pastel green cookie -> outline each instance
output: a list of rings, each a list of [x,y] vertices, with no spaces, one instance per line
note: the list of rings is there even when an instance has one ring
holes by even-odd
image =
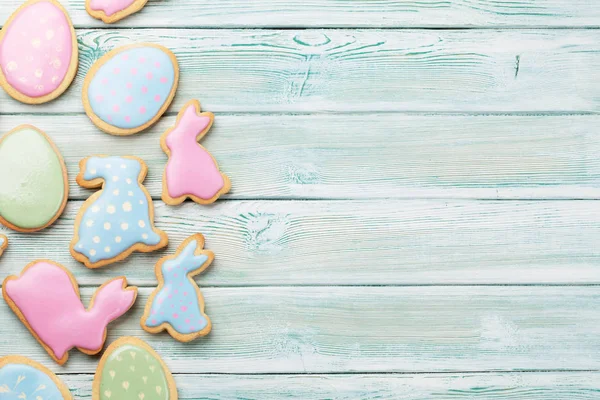
[[[122,337],[109,346],[102,358],[97,369],[93,384],[92,400],[177,400],[177,389],[171,374],[161,358],[148,344],[141,340],[133,337]]]

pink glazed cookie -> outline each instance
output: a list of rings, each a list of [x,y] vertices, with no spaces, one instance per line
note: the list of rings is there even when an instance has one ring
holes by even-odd
[[[29,0],[13,13],[0,33],[0,85],[14,99],[27,104],[39,104],[48,102],[58,97],[70,86],[77,72],[78,60],[77,38],[71,21],[65,9],[56,0]]]
[[[202,146],[198,142],[210,129],[214,120],[214,115],[209,112],[201,113],[200,103],[195,99],[187,103],[179,113],[175,126],[166,131],[161,138],[161,147],[169,158],[163,178],[163,189],[162,198],[165,203],[171,205],[181,204],[188,197],[198,204],[209,204],[214,202],[223,194],[228,193],[231,187],[229,178],[219,170],[218,164],[212,155]]]
[[[118,21],[128,16],[141,10],[147,2],[147,0],[86,0],[86,10],[93,18],[100,19],[105,23],[110,24]]]
[[[37,260],[26,266],[19,277],[15,276],[8,276],[3,283],[3,297],[13,311],[56,362],[62,366],[67,360],[69,350],[76,347],[85,354],[92,355],[100,352],[106,339],[107,325],[127,312],[135,301],[137,294],[137,287],[128,287],[125,277],[119,277],[107,282],[96,291],[87,310],[81,302],[78,285],[74,277],[65,267],[48,260]]]

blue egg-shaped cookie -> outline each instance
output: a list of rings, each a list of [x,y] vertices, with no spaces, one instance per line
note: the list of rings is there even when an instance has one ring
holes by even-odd
[[[179,69],[177,61],[173,53],[165,47],[154,44],[137,44],[118,48],[105,55],[92,66],[85,79],[82,93],[84,108],[94,124],[107,133],[115,135],[129,135],[137,133],[153,125],[167,109],[175,96],[179,77]]]
[[[58,377],[45,367],[25,357],[17,356],[0,357],[0,399],[5,400],[20,400],[24,399],[43,400],[71,400],[72,398],[68,388]]]

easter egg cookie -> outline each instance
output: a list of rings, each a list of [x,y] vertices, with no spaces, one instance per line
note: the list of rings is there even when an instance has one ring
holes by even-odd
[[[165,330],[174,338],[182,342],[189,342],[201,336],[207,335],[211,329],[211,321],[204,311],[204,302],[202,294],[193,277],[203,272],[213,261],[214,255],[211,251],[203,250],[204,244],[204,237],[200,234],[195,234],[187,239],[178,249],[175,255],[162,258],[156,265],[155,271],[159,284],[156,290],[151,294],[141,320],[141,327],[149,333],[158,333]]]
[[[29,104],[39,104],[48,102],[60,96],[71,84],[76,74],[78,65],[78,51],[77,40],[73,26],[65,9],[55,0],[29,0],[13,13],[0,33],[0,84],[9,95],[18,101]]]
[[[133,337],[122,337],[110,345],[101,359],[94,378],[92,389],[92,400],[178,400],[177,389],[173,377],[162,359],[148,344],[141,340]]]
[[[36,400],[71,400],[72,397],[68,388],[54,373],[42,365],[28,358],[20,356],[8,356],[0,358],[0,399],[13,400],[29,399]]]
[[[8,240],[6,236],[4,235],[0,235],[0,256],[1,256],[8,245]]]
[[[14,230],[22,232],[33,232],[46,228],[56,221],[63,211],[67,203],[69,190],[66,166],[58,149],[48,136],[40,130],[30,125],[21,125],[0,138],[0,171],[6,171],[0,174],[0,223]]]
[[[86,10],[93,18],[100,19],[104,22],[110,24],[118,21],[128,16],[141,10],[147,2],[147,0],[86,0]]]
[[[196,100],[192,100],[185,105],[178,115],[176,125],[165,132],[161,138],[161,147],[169,158],[163,178],[163,189],[162,198],[165,203],[171,205],[179,205],[188,197],[200,204],[210,204],[217,200],[219,196],[228,192],[231,186],[229,178],[220,171],[216,161],[208,151],[197,142],[209,132],[214,120],[214,114],[207,112],[201,113],[200,103]]]
[[[154,44],[137,44],[118,48],[109,52],[92,66],[84,81],[82,96],[85,111],[95,125],[105,132],[115,135],[129,135],[137,133],[153,125],[167,109],[175,96],[179,78],[179,69],[177,61],[173,53],[165,47]]]
[[[8,276],[3,283],[3,297],[13,311],[56,362],[62,365],[67,361],[69,350],[75,347],[84,353],[90,355],[97,354],[103,347],[106,337],[107,325],[127,312],[135,301],[137,294],[137,287],[128,287],[125,277],[119,277],[107,282],[98,289],[93,296],[88,309],[81,303],[78,285],[74,277],[65,267],[48,260],[39,260],[28,264],[19,276]]]
[[[86,200],[76,217],[74,238],[71,243],[71,253],[75,259],[83,263],[89,268],[97,268],[123,260],[135,251],[150,252],[165,247],[168,243],[167,235],[154,227],[154,208],[151,197],[143,185],[147,172],[147,166],[141,159],[134,157],[119,157],[97,156],[86,158],[79,163],[81,171],[77,178],[77,183],[86,188],[102,188]]]

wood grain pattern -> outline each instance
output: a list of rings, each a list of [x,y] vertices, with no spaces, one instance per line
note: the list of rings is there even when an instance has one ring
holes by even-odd
[[[80,68],[74,84],[60,99],[42,107],[27,106],[11,100],[5,93],[0,93],[0,110],[4,113],[83,113],[81,98],[81,81],[94,61],[116,46],[137,42],[154,42],[170,48],[177,56],[181,69],[180,87],[171,112],[176,112],[190,99],[199,97],[205,110],[216,112],[372,112],[376,111],[431,112],[599,112],[600,102],[600,30],[549,30],[531,31],[451,30],[447,31],[383,30],[250,30],[146,29],[124,30],[78,30],[80,46]]]
[[[539,370],[550,371],[575,370],[596,370],[600,368],[600,358],[591,356],[600,352],[600,342],[593,340],[600,332],[600,292],[596,287],[275,287],[253,288],[203,288],[207,312],[213,323],[211,335],[190,343],[179,343],[164,335],[151,335],[144,332],[139,324],[145,302],[152,289],[142,288],[132,311],[109,326],[108,343],[123,335],[135,335],[145,340],[159,352],[173,373],[333,373],[507,371]],[[43,349],[18,321],[5,304],[0,303],[0,326],[11,326],[12,330],[3,332],[0,342],[0,355],[14,352],[17,341],[24,354],[56,369]],[[94,373],[98,359],[74,351],[62,373]],[[92,293],[92,288],[84,288],[81,296],[87,301]]]
[[[443,2],[435,0],[405,0],[401,1],[385,0],[375,2],[366,0],[314,0],[309,2],[298,0],[224,0],[217,3],[207,0],[189,0],[185,2],[150,0],[143,11],[115,25],[125,28],[136,27],[210,27],[214,28],[251,27],[430,27],[434,28],[445,27],[599,27],[600,7],[596,2],[587,0],[520,0],[508,2],[500,0],[448,0]],[[68,10],[76,27],[103,26],[101,22],[92,19],[85,11],[85,4],[78,0],[64,0],[63,3]],[[6,20],[11,12],[20,5],[20,0],[0,0],[0,24]]]
[[[374,399],[404,400],[415,399],[454,400],[471,400],[475,398],[479,400],[555,400],[559,399],[580,400],[596,400],[600,391],[600,374],[593,372],[569,373],[520,373],[504,374],[500,373],[478,374],[467,373],[451,374],[402,375],[397,374],[301,375],[205,375],[178,374],[174,376],[181,400],[236,399],[278,400],[283,399],[332,399],[341,400]],[[91,398],[91,375],[62,375],[61,378],[68,384],[76,398]]]
[[[6,232],[11,243],[0,260],[2,274],[17,273],[29,262],[38,258],[49,258],[72,269],[81,285],[97,285],[117,275],[126,275],[130,284],[148,286],[157,284],[152,268],[162,255],[171,254],[184,239],[196,232],[205,234],[206,248],[215,252],[215,261],[208,270],[197,278],[200,286],[305,285],[415,285],[428,284],[600,284],[600,278],[600,209],[597,201],[549,201],[539,202],[501,201],[446,201],[426,200],[404,201],[381,200],[377,201],[221,201],[210,207],[201,207],[190,202],[176,209],[156,201],[156,226],[169,234],[169,249],[149,254],[135,254],[125,262],[93,271],[88,270],[70,256],[68,248],[73,232],[73,220],[82,202],[69,202],[65,215],[51,228],[35,235]]]
[[[202,142],[218,159],[221,169],[232,178],[233,191],[224,197],[232,199],[323,199],[396,198],[572,199],[600,199],[600,188],[597,184],[600,174],[600,139],[597,134],[599,116],[412,116],[392,114],[360,115],[217,115],[215,125]],[[0,118],[0,132],[6,132],[23,123],[31,123],[49,134],[62,151],[71,178],[79,172],[78,162],[85,156],[96,154],[134,155],[142,157],[150,168],[145,184],[154,199],[160,199],[166,157],[159,145],[159,136],[175,122],[175,116],[164,117],[157,126],[142,134],[126,138],[115,138],[101,132],[82,114],[67,117],[7,115]],[[71,179],[70,198],[85,199],[92,193],[81,188]]]

